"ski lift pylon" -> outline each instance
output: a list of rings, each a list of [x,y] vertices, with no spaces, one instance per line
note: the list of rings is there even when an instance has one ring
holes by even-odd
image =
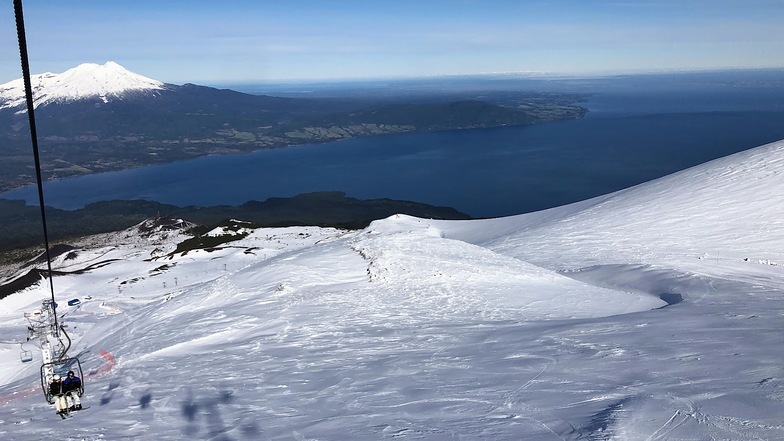
[[[68,371],[72,370],[82,381],[77,393],[81,397],[83,390],[82,367],[77,357],[67,357],[67,352],[71,345],[71,341],[63,325],[57,326],[55,318],[55,304],[49,299],[44,299],[41,309],[24,315],[28,321],[28,340],[37,340],[42,352],[42,364],[40,370],[41,384],[45,398],[50,404],[54,404],[54,398],[49,392],[49,386],[52,382],[55,374],[65,377]],[[32,360],[32,352],[29,359]]]

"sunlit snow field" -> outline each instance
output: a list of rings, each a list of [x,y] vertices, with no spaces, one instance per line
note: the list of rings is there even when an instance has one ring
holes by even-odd
[[[537,213],[478,221],[437,221],[395,215],[358,232],[311,227],[254,230],[249,236],[214,250],[170,254],[184,236],[170,232],[146,237],[133,229],[87,241],[72,259],[57,258],[55,268],[62,271],[91,270],[53,279],[62,318],[75,342],[69,354],[80,358],[85,372],[85,409],[62,421],[41,396],[38,375],[40,353],[31,364],[19,362],[20,344],[27,337],[23,313],[37,308],[50,291],[47,283],[0,300],[0,440],[116,440],[121,439],[312,440],[424,439],[429,440],[784,440],[784,246],[784,141],[730,156],[607,196]],[[72,298],[83,300],[79,306],[63,306]]]

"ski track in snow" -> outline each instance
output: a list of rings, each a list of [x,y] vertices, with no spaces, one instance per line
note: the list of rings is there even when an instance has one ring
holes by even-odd
[[[99,245],[84,246],[72,260],[56,260],[57,269],[90,271],[54,278],[60,298],[81,298],[81,305],[60,308],[85,371],[98,372],[108,363],[101,350],[113,354],[111,368],[87,379],[83,402],[92,406],[62,422],[38,394],[24,394],[38,387],[38,353],[33,363],[21,364],[17,352],[26,334],[22,313],[38,307],[49,285],[39,285],[0,301],[0,374],[0,438],[12,440],[46,439],[56,432],[59,439],[364,440],[368,439],[457,440],[784,440],[781,331],[784,327],[783,235],[777,229],[784,210],[779,174],[769,172],[784,155],[778,143],[716,161],[616,194],[540,213],[479,221],[438,221],[396,215],[356,232],[310,227],[260,229],[224,247],[169,256],[180,236],[143,239],[126,232],[104,237]],[[709,212],[709,225],[694,226],[701,212]],[[747,202],[745,209],[729,208],[735,199]]]

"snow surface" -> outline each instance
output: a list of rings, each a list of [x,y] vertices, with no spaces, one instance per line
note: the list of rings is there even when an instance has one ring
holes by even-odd
[[[105,102],[122,97],[127,92],[152,91],[164,89],[164,83],[132,72],[112,61],[102,65],[91,63],[85,63],[59,74],[47,73],[36,75],[31,75],[31,86],[33,91],[34,103],[34,108],[54,102],[63,102],[74,101],[92,98],[98,98]],[[23,78],[0,85],[0,109],[21,107],[26,106],[24,83]]]
[[[449,440],[784,440],[784,266],[783,141],[733,155],[619,192],[551,210],[505,218],[469,221],[438,221],[395,215],[358,232],[312,227],[240,230],[237,240],[212,249],[171,254],[184,236],[174,231],[148,237],[133,230],[98,237],[54,263],[62,271],[90,270],[54,278],[59,303],[78,297],[82,304],[58,309],[74,340],[70,355],[78,355],[87,374],[82,402],[91,407],[62,422],[39,393],[39,353],[33,363],[21,363],[18,355],[27,332],[22,313],[38,308],[49,291],[46,283],[0,300],[0,440],[192,439],[337,440],[406,439]],[[234,234],[233,230],[213,230],[210,236]]]

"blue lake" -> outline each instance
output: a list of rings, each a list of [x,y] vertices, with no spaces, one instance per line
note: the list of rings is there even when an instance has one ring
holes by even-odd
[[[47,182],[44,188],[47,205],[72,210],[96,201],[118,199],[147,199],[180,206],[238,205],[247,201],[289,196],[315,191],[336,190],[357,198],[393,198],[453,207],[472,216],[483,217],[511,215],[553,207],[622,189],[722,156],[784,138],[784,87],[708,88],[674,87],[659,88],[633,87],[604,88],[583,104],[591,111],[584,119],[533,126],[390,135],[261,151],[241,155],[204,157],[180,162]],[[29,187],[0,194],[4,199],[23,199],[37,205],[36,188]]]

